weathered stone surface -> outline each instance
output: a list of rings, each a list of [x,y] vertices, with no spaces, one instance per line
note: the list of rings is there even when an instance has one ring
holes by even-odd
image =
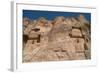
[[[74,37],[82,37],[82,35],[81,30],[77,29],[72,29],[71,36]]]
[[[75,46],[76,52],[80,52],[78,53],[83,52],[85,51],[84,44],[85,43],[84,40],[85,39],[79,38],[77,39],[76,40]]]
[[[23,54],[22,59],[23,57],[23,62],[32,62],[49,61],[54,61],[71,60],[79,60],[90,59],[91,57],[91,43],[90,26],[91,26],[88,22],[83,15],[80,15],[80,16],[76,18],[72,17],[70,18],[66,18],[63,16],[56,17],[54,20],[48,20],[43,17],[40,18],[36,20],[31,20],[27,18],[24,18],[23,21],[23,25],[25,28],[23,30],[23,51],[22,49]]]
[[[85,60],[86,58],[84,53],[76,53],[76,60]]]

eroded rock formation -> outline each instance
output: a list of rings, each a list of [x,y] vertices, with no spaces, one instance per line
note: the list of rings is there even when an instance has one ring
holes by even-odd
[[[64,18],[66,17],[62,16],[57,17],[53,20],[48,20],[43,17],[38,18],[40,19],[35,20],[31,20],[27,18],[23,18],[23,54],[22,59],[23,57],[23,62],[27,62],[42,61],[53,61],[70,60],[80,60],[91,59],[91,30],[90,32],[91,25],[85,18],[83,15],[79,15],[78,17]]]

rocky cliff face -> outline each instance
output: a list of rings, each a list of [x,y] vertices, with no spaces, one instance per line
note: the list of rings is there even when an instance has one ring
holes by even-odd
[[[42,17],[36,20],[31,20],[27,18],[23,18],[23,54],[22,59],[23,57],[23,62],[27,62],[42,61],[53,61],[70,60],[80,60],[91,59],[91,29],[91,24],[87,21],[83,15],[80,15],[77,17],[66,18],[63,16],[56,17],[54,20],[48,20]]]

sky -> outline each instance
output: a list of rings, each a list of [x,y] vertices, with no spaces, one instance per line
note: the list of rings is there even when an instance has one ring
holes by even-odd
[[[48,20],[51,20],[58,16],[71,17],[76,17],[80,15],[81,14],[83,14],[88,21],[91,22],[91,13],[85,13],[71,12],[65,12],[51,11],[44,11],[30,10],[23,10],[23,18],[26,17],[27,17],[32,20],[37,19],[40,17],[44,17]]]

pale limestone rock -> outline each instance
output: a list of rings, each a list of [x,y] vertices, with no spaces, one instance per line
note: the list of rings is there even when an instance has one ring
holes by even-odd
[[[84,53],[76,53],[76,57],[77,55],[76,60],[85,60],[86,58]]]
[[[71,37],[82,37],[82,35],[81,30],[77,29],[72,29],[71,35],[73,36]]]
[[[80,52],[78,53],[83,52],[85,51],[84,44],[85,43],[84,40],[85,39],[79,38],[77,39],[76,40],[75,45],[75,49],[77,53]]]
[[[56,17],[53,21],[47,20],[43,17],[41,17],[37,20],[29,20],[28,18],[24,18],[23,20],[23,24],[25,27],[25,29],[23,29],[23,33],[25,36],[26,34],[28,38],[26,40],[28,41],[24,44],[23,55],[23,62],[27,62],[50,61],[55,61],[72,60],[79,60],[90,59],[91,57],[91,43],[90,28],[90,24],[88,23],[83,15],[78,16],[80,17],[74,18],[66,18],[62,16]]]

